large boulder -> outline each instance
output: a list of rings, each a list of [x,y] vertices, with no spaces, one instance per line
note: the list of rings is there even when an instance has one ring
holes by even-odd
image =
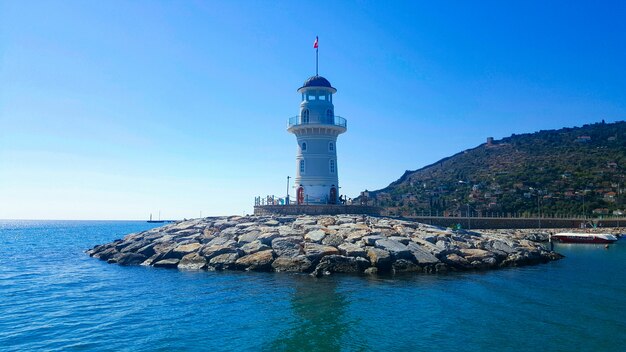
[[[439,262],[439,259],[421,246],[411,241],[407,246],[414,258],[416,262],[420,264],[425,265],[435,264]]]
[[[93,254],[93,256],[102,260],[107,261],[117,254],[118,254],[118,251],[114,248],[116,247],[109,247],[101,250]]]
[[[305,240],[311,242],[320,243],[324,238],[326,235],[325,231],[319,230],[309,231],[305,236]]]
[[[333,225],[335,225],[335,218],[333,217],[325,217],[318,220],[317,223],[318,224],[322,226],[327,227]]]
[[[341,253],[342,254],[346,256],[355,257],[366,257],[366,252],[364,248],[355,244],[346,242],[347,243],[342,243],[338,248]]]
[[[131,253],[125,252],[127,253],[122,253],[119,255],[115,257],[117,264],[126,266],[127,265],[138,265],[140,264],[147,259],[147,257],[141,254],[135,253]]]
[[[272,241],[277,238],[281,237],[280,233],[274,232],[265,232],[267,233],[263,233],[257,237],[257,241],[258,240],[262,243],[268,246],[271,246]]]
[[[422,268],[414,263],[408,260],[404,259],[400,259],[393,262],[392,267],[392,272],[395,273],[416,272],[421,272]]]
[[[273,250],[264,250],[256,253],[244,256],[236,260],[236,265],[243,268],[247,270],[260,271],[268,271],[271,269],[271,265],[274,258],[274,254]]]
[[[312,264],[310,260],[306,256],[302,255],[299,255],[294,257],[283,256],[276,258],[272,264],[273,269],[277,272],[308,272]]]
[[[364,245],[370,246],[374,246],[376,242],[376,241],[384,239],[383,238],[383,237],[379,235],[368,235],[370,236],[365,236],[361,238],[361,242],[362,241]]]
[[[389,252],[379,248],[369,247],[366,252],[368,258],[371,263],[371,265],[377,267],[379,270],[384,271],[391,269],[392,260],[391,256]]]
[[[270,227],[279,226],[280,224],[280,222],[276,220],[272,219],[265,222],[264,223],[265,226],[272,226]]]
[[[332,273],[361,273],[371,264],[366,259],[359,257],[348,257],[340,255],[330,255],[322,258],[320,262],[313,271],[311,275],[316,276],[328,275]]]
[[[250,231],[243,234],[238,237],[238,243],[241,244],[249,243],[255,241],[260,236],[261,232],[257,230],[252,230],[254,231]]]
[[[154,243],[150,243],[138,249],[136,252],[138,254],[144,255],[146,257],[150,257],[156,253],[154,248],[155,246],[155,244]]]
[[[230,246],[224,245],[213,245],[209,246],[206,246],[201,249],[199,253],[203,256],[208,260],[209,260],[216,256],[229,253],[236,253],[239,251],[235,248]]]
[[[334,247],[330,246],[322,245],[314,243],[305,243],[304,248],[304,252],[307,258],[313,262],[314,262],[324,256],[329,255],[338,254],[340,253],[338,249]]]
[[[470,262],[477,261],[482,261],[488,258],[492,258],[495,256],[490,252],[485,250],[479,249],[460,249],[461,254],[464,258]]]
[[[471,265],[469,261],[455,253],[452,253],[445,256],[444,262],[450,266],[457,269],[467,269],[471,268]]]
[[[178,268],[184,270],[200,270],[206,268],[207,264],[206,258],[196,252],[194,252],[186,255],[182,258],[178,264]]]
[[[293,236],[291,237],[281,237],[273,239],[271,243],[271,247],[278,256],[295,256],[301,254],[302,250],[302,237]]]
[[[236,268],[236,262],[240,255],[236,252],[232,252],[230,253],[226,253],[215,256],[210,259],[209,264],[210,268],[215,270],[219,270],[232,269]]]
[[[247,243],[242,246],[241,249],[246,255],[252,254],[261,251],[269,249],[271,249],[272,248],[264,244],[261,241],[257,240],[250,243]]]
[[[168,258],[170,259],[166,259],[160,260],[152,264],[154,267],[173,268],[177,267],[178,264],[180,260],[175,258]]]
[[[386,251],[390,253],[394,259],[411,259],[412,257],[411,251],[409,250],[407,246],[397,241],[389,239],[380,239],[375,242],[375,246]]]
[[[182,244],[175,247],[172,251],[176,258],[177,257],[181,258],[186,255],[190,253],[198,251],[198,249],[202,246],[201,244],[196,242],[197,243]]]
[[[343,243],[344,241],[342,236],[335,234],[330,234],[325,237],[321,241],[324,245],[336,247]]]

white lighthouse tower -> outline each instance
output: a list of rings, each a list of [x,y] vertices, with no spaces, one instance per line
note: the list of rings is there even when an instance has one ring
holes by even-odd
[[[328,80],[321,76],[315,75],[306,80],[298,90],[302,97],[299,115],[291,118],[288,123],[288,131],[296,136],[298,145],[296,157],[296,176],[294,181],[296,190],[296,200],[298,204],[337,204],[339,192],[336,138],[347,130],[347,120],[334,114],[333,96],[337,91]]]

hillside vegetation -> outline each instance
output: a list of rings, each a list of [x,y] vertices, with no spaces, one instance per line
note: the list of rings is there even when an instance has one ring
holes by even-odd
[[[515,135],[467,150],[415,171],[408,171],[398,180],[381,190],[370,192],[369,200],[385,208],[387,214],[408,216],[425,214],[440,215],[465,215],[469,211],[475,216],[496,214],[529,216],[539,213],[545,216],[587,215],[592,216],[620,215],[625,207],[624,191],[626,160],[626,122],[607,123],[603,122],[580,127],[541,131],[530,134]]]

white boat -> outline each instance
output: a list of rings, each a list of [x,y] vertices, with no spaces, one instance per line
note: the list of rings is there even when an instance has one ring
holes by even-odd
[[[618,240],[617,236],[611,234],[583,233],[567,232],[563,232],[551,236],[552,240],[559,241],[563,243],[612,243]]]

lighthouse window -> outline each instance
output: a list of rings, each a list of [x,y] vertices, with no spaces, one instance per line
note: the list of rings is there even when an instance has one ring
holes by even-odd
[[[329,151],[334,151],[334,144],[333,142],[329,142],[329,148],[328,146]]]
[[[308,109],[304,109],[302,113],[302,123],[304,124],[308,124],[309,122],[309,111]]]
[[[335,173],[335,160],[332,160],[332,158],[329,162],[330,169],[330,173]]]
[[[304,160],[300,160],[299,163],[299,169],[301,174],[305,173],[305,162]]]
[[[306,142],[303,142],[301,146],[301,150],[304,151],[308,150],[307,149],[307,145]]]
[[[333,111],[329,109],[330,110],[327,110],[326,114],[328,123],[333,123]]]
[[[326,99],[326,95],[320,95],[319,98],[319,100],[321,100],[325,101]]]

